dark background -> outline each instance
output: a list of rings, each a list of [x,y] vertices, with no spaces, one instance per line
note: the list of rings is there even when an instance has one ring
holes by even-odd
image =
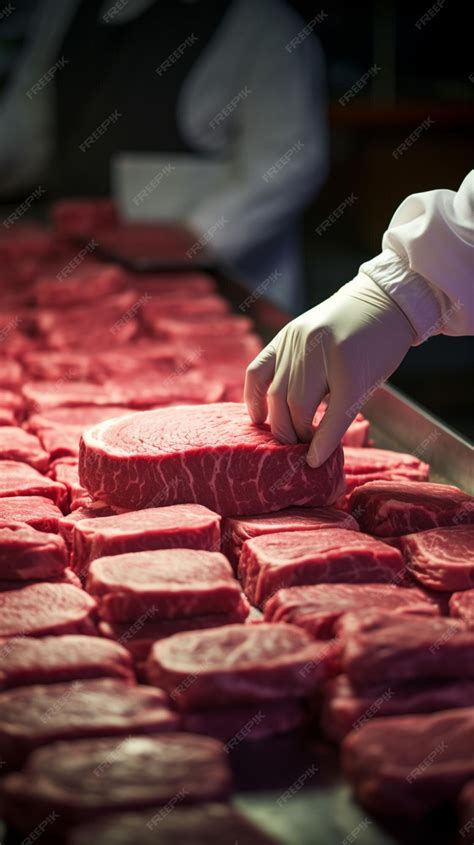
[[[473,163],[474,135],[474,64],[469,4],[446,0],[431,20],[419,30],[414,24],[434,5],[430,0],[404,3],[378,0],[365,3],[331,2],[294,2],[290,4],[309,22],[323,9],[328,16],[313,28],[323,47],[327,64],[331,137],[331,166],[324,186],[305,214],[305,252],[308,307],[325,298],[355,275],[361,262],[379,253],[382,235],[399,203],[410,193],[442,187],[456,190]],[[451,338],[438,336],[411,350],[391,381],[466,435],[474,437],[471,400],[474,377],[474,347],[472,338]],[[14,15],[0,22],[0,90],[21,48],[35,0],[16,0]],[[374,63],[381,71],[344,107],[337,101]],[[428,117],[434,122],[407,152],[396,160],[391,152]],[[322,236],[314,230],[352,192],[358,198]]]

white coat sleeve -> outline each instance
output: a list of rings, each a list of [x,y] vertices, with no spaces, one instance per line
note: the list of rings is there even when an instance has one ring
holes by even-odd
[[[415,346],[434,334],[456,335],[474,335],[474,171],[470,171],[457,191],[442,189],[412,195],[405,199],[395,213],[383,237],[381,254],[361,266],[360,271],[366,273],[396,301],[410,321],[416,333]]]
[[[192,210],[189,221],[192,227],[199,232],[206,232],[222,217],[227,223],[217,231],[212,241],[213,247],[230,259],[275,236],[292,220],[322,183],[328,168],[328,148],[325,99],[325,71],[322,52],[314,36],[310,34],[293,49],[287,47],[290,37],[305,25],[294,13],[285,21],[286,10],[276,3],[274,8],[277,13],[272,25],[261,27],[254,33],[258,43],[245,45],[248,58],[241,76],[241,81],[245,94],[236,109],[236,137],[228,181],[219,192],[210,194]]]

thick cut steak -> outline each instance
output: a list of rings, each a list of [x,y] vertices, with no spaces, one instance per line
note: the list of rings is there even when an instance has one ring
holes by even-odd
[[[99,677],[115,677],[132,682],[134,678],[133,668],[129,652],[117,643],[98,637],[80,635],[66,635],[38,638],[21,636],[0,641],[0,689],[4,689],[33,684],[53,683]]]
[[[39,531],[21,522],[15,522],[4,523],[0,522],[0,580],[29,580],[54,578],[62,574],[68,563],[66,546],[64,540],[56,534]]]
[[[345,675],[339,675],[325,684],[321,718],[321,725],[325,734],[332,739],[338,742],[352,730],[359,730],[372,719],[390,716],[433,712],[471,706],[474,700],[474,680],[427,680],[387,684],[368,686],[362,690],[356,688]]]
[[[61,429],[71,426],[76,430],[81,430],[90,425],[94,425],[107,419],[133,413],[132,409],[120,406],[111,406],[91,405],[87,404],[74,407],[54,407],[40,414],[34,414],[29,418],[27,423],[28,429],[36,433],[46,429]],[[99,392],[97,386],[95,392]]]
[[[410,571],[417,580],[427,588],[440,591],[453,591],[474,588],[474,524],[439,528],[412,534],[401,538],[400,545]]]
[[[50,577],[46,580],[48,584],[67,584],[72,585],[80,589],[82,589],[81,581],[75,573],[69,568],[65,568],[60,576]],[[14,580],[0,580],[0,592],[3,592],[13,590],[20,590],[26,586],[35,585],[39,583],[43,583],[45,579],[36,579],[20,580],[16,579]]]
[[[192,732],[207,735],[226,742],[226,749],[229,753],[242,742],[254,742],[277,734],[286,733],[295,729],[308,720],[303,701],[293,698],[288,698],[272,702],[266,701],[257,705],[247,704],[233,707],[228,706],[218,709],[188,711],[182,714],[182,720],[183,728]]]
[[[403,588],[390,584],[323,583],[311,586],[298,586],[280,590],[266,603],[264,617],[267,622],[287,622],[301,627],[318,639],[329,639],[335,636],[335,625],[343,614],[350,612],[364,615],[367,611],[375,608],[398,615],[403,614],[439,615],[439,607],[420,590]]]
[[[241,703],[260,703],[288,698],[300,698],[311,693],[319,687],[322,680],[332,672],[340,650],[316,643],[307,633],[293,626],[261,623],[254,625],[232,625],[217,629],[181,633],[160,641],[153,646],[147,662],[147,671],[150,682],[167,690],[180,711],[198,710],[224,706],[235,706]]]
[[[107,820],[80,826],[72,831],[67,845],[90,845],[94,843],[105,845],[155,845],[182,845],[260,845],[277,845],[276,841],[267,834],[255,827],[253,823],[228,804],[210,803],[195,807],[186,807],[174,806],[172,814],[165,811],[122,814],[115,814]],[[159,840],[157,840],[157,827],[159,832]]]
[[[79,480],[77,459],[73,457],[66,457],[57,460],[52,464],[48,475],[66,487],[69,497],[69,507],[73,508],[87,496],[87,492],[80,484]]]
[[[0,522],[4,523],[15,522],[21,522],[26,524],[39,531],[51,533],[58,533],[59,529],[59,522],[63,517],[61,510],[48,498],[41,496],[14,496],[0,498]]]
[[[239,573],[245,592],[252,604],[260,607],[281,588],[298,585],[337,582],[364,583],[391,582],[403,568],[403,558],[398,550],[365,534],[340,528],[325,528],[314,531],[298,531],[264,535],[245,542],[240,556]]]
[[[268,425],[260,426],[252,425],[244,404],[222,403],[213,405],[164,408],[105,422],[84,432],[82,440],[79,465],[81,482],[93,496],[115,506],[133,509],[149,506],[159,498],[162,505],[190,502],[200,503],[224,515],[265,513],[291,505],[324,505],[332,503],[343,490],[342,451],[339,447],[319,469],[309,468],[305,460],[307,444],[282,445],[273,438]]]
[[[0,593],[0,637],[31,636],[44,636],[50,634],[95,634],[95,627],[92,619],[96,606],[95,600],[84,591],[72,585],[63,583],[35,583],[19,588]]]
[[[21,462],[6,460],[0,462],[0,497],[25,496],[43,496],[52,500],[60,509],[65,505],[67,498],[67,490],[63,485],[42,475],[35,469]]]
[[[460,618],[467,626],[469,628],[474,630],[474,588],[464,591],[456,592],[450,597],[449,604],[449,611],[451,616]]]
[[[399,536],[438,527],[460,524],[474,524],[474,498],[453,486],[422,482],[412,482],[408,481],[372,481],[353,491],[348,506],[360,525],[361,529],[377,536],[388,537]]]
[[[44,472],[47,470],[49,462],[49,454],[42,449],[40,442],[36,436],[27,432],[22,428],[15,426],[0,426],[0,460],[8,460],[19,461],[27,464],[39,471]]]
[[[101,298],[121,291],[127,283],[126,273],[118,266],[96,263],[77,269],[72,277],[66,280],[52,276],[39,276],[35,284],[35,299],[38,305],[48,308],[68,308],[73,306],[96,302]]]
[[[474,777],[474,706],[424,715],[408,715],[374,720],[357,731],[352,731],[343,742],[343,767],[358,800],[371,812],[401,817],[405,816],[420,817],[444,803],[455,799],[465,783]]]
[[[423,481],[427,479],[429,474],[429,465],[412,455],[378,448],[344,446],[344,468],[347,476],[348,488],[352,491],[356,483],[360,484],[377,478],[410,479],[414,481]]]
[[[182,548],[217,550],[220,545],[220,517],[200,504],[184,504],[167,507],[157,507],[115,515],[80,520],[75,525],[73,533],[73,565],[76,571],[87,571],[89,563],[95,558],[132,552],[146,551],[159,549]]]
[[[152,610],[157,619],[168,619],[216,613],[221,614],[232,614],[240,611],[240,618],[244,620],[248,613],[248,605],[242,594],[240,584],[233,576],[230,564],[222,553],[180,548],[176,549],[131,553],[109,557],[98,558],[91,565],[87,581],[87,591],[96,598],[100,617],[110,621],[133,621],[142,614]]]
[[[342,658],[343,669],[357,687],[369,684],[399,682],[423,678],[445,678],[474,679],[474,631],[469,631],[460,620],[443,617],[396,616],[376,611],[362,617],[356,614],[346,614],[338,624],[338,633],[344,644]]]
[[[242,546],[245,541],[264,534],[272,534],[289,531],[318,529],[330,526],[336,526],[358,531],[357,522],[348,514],[334,508],[298,508],[294,507],[270,514],[264,514],[260,516],[233,518],[226,518],[222,525],[222,550],[234,565],[238,564]]]
[[[7,822],[22,831],[30,831],[54,810],[58,817],[55,822],[57,830],[63,830],[75,824],[84,823],[111,812],[150,809],[150,818],[162,806],[172,818],[171,806],[226,800],[231,790],[231,774],[227,757],[220,742],[208,737],[174,732],[157,736],[127,736],[120,741],[116,738],[78,739],[73,742],[56,742],[34,752],[22,772],[7,776],[0,787]]]
[[[106,678],[100,679],[77,680],[68,683],[40,684],[5,691],[0,696],[0,751],[9,768],[18,768],[23,764],[28,754],[40,746],[59,740],[106,736],[123,736],[175,730],[179,723],[179,717],[168,708],[166,697],[162,691],[141,686],[134,686],[122,680]]]
[[[219,627],[243,621],[243,615],[248,608],[242,603],[234,612],[225,614],[215,613],[203,616],[199,615],[190,617],[152,621],[156,617],[153,607],[143,614],[133,623],[108,622],[104,621],[99,621],[99,631],[104,636],[115,640],[129,650],[135,661],[142,662],[146,660],[153,644],[160,640],[181,632]]]

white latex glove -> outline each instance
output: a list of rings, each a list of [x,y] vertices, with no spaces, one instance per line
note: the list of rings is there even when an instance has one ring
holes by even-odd
[[[381,383],[395,371],[416,338],[415,330],[396,302],[365,274],[360,274],[326,301],[299,316],[282,329],[247,368],[245,398],[250,416],[255,423],[262,424],[269,417],[272,433],[281,442],[291,444],[298,441],[311,442],[307,455],[307,463],[314,468],[323,463],[334,450],[357,413]],[[329,393],[327,411],[316,431],[312,426],[315,410]]]

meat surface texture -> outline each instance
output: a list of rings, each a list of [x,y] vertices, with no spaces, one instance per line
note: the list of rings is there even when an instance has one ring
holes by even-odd
[[[449,611],[451,616],[460,618],[467,626],[469,628],[474,630],[474,588],[464,591],[456,592],[450,597],[449,604]]]
[[[16,426],[0,426],[0,460],[11,460],[23,462],[29,465],[40,472],[45,472],[48,466],[50,460],[48,452],[43,449],[37,437]]]
[[[303,444],[288,446],[279,444],[273,437],[268,425],[258,427],[251,423],[244,405],[232,402],[210,405],[164,408],[102,423],[85,431],[81,441],[79,468],[81,482],[93,496],[115,506],[131,509],[188,502],[200,503],[223,515],[231,515],[264,513],[292,505],[320,506],[332,503],[343,490],[342,453],[340,448],[318,469],[309,468],[305,460],[307,446]]]
[[[342,615],[349,612],[363,615],[374,608],[398,615],[417,614],[432,616],[440,614],[437,605],[420,590],[403,588],[390,584],[376,584],[324,583],[311,586],[297,586],[279,590],[265,605],[264,619],[269,622],[287,622],[302,628],[317,638],[329,639],[335,636],[335,626]]]
[[[244,591],[252,604],[262,607],[269,598],[282,588],[298,585],[337,582],[362,583],[390,582],[398,577],[403,568],[403,558],[398,550],[365,534],[339,528],[327,528],[314,531],[296,531],[265,535],[246,541],[242,549],[239,566],[239,576],[244,587]]]
[[[44,476],[38,471],[26,464],[17,461],[5,460],[0,462],[0,497],[25,496],[43,496],[49,498],[61,509],[65,506],[67,498],[67,490],[63,485]]]
[[[242,621],[248,613],[248,606],[243,597],[239,583],[233,576],[230,564],[222,553],[180,548],[176,549],[133,553],[96,559],[91,565],[87,581],[87,590],[98,601],[98,612],[102,618],[111,621],[132,621],[142,614],[152,609],[155,619],[169,619],[208,614],[237,614],[240,610]]]
[[[474,699],[474,680],[453,679],[449,680],[425,680],[400,683],[396,681],[389,685],[385,684],[367,686],[362,689],[355,687],[345,675],[341,674],[325,683],[321,717],[321,726],[325,734],[334,741],[339,742],[352,730],[359,730],[373,719],[419,713],[428,713],[471,706]]]
[[[95,600],[84,591],[66,583],[37,583],[0,593],[0,637],[33,636],[44,636],[50,634],[95,634],[95,627],[92,619],[96,608]]]
[[[8,690],[0,694],[0,748],[3,758],[10,769],[19,767],[33,750],[48,743],[63,739],[76,739],[100,736],[123,736],[175,730],[179,723],[178,717],[168,708],[166,696],[160,690],[132,685],[121,680],[105,678],[41,685],[35,685]]]
[[[344,528],[358,531],[358,525],[355,519],[348,514],[334,508],[298,508],[294,507],[270,514],[264,514],[260,516],[233,518],[226,518],[222,525],[222,549],[233,565],[237,565],[243,543],[247,540],[260,535],[292,531],[312,530],[331,526]]]
[[[117,737],[56,742],[34,752],[22,772],[8,775],[0,786],[7,821],[19,830],[29,831],[42,821],[49,812],[55,810],[59,817],[56,821],[58,831],[79,823],[83,823],[111,812],[164,807],[179,794],[179,804],[194,804],[227,799],[231,786],[231,776],[227,758],[221,743],[211,738],[173,732],[157,736],[131,736],[117,742]]]
[[[428,678],[451,678],[474,679],[474,632],[468,630],[461,621],[444,617],[395,616],[375,611],[362,617],[355,614],[345,614],[338,626],[338,633],[344,642],[342,661],[343,669],[354,684],[360,685]]]
[[[405,556],[409,570],[419,582],[428,588],[440,591],[453,591],[474,588],[474,524],[454,526],[429,530],[406,536],[401,538],[401,549]]]
[[[53,683],[97,677],[115,677],[130,681],[134,680],[133,668],[129,652],[118,644],[100,637],[68,635],[38,638],[30,637],[18,637],[0,641],[0,689],[4,689],[33,684]]]
[[[353,731],[344,739],[342,756],[343,767],[358,800],[371,812],[402,817],[421,817],[445,802],[456,798],[464,784],[474,777],[474,706],[424,715],[411,715],[374,720],[357,731]]]
[[[46,533],[35,529],[21,522],[12,522],[4,524],[0,523],[0,580],[29,580],[54,578],[62,574],[68,563],[66,547],[63,539],[56,534]]]
[[[313,692],[333,670],[336,650],[317,643],[307,634],[294,626],[262,623],[257,625],[232,625],[218,629],[195,631],[174,635],[155,644],[150,653],[147,664],[147,672],[150,682],[167,690],[179,710],[196,710],[247,703],[271,701],[284,698],[300,698]]]
[[[73,565],[76,571],[86,571],[90,562],[95,558],[126,553],[178,547],[183,548],[218,550],[220,546],[220,517],[202,505],[195,504],[145,509],[129,512],[118,515],[84,519],[76,523],[73,533]]]
[[[157,826],[162,845],[178,845],[222,845],[231,842],[229,834],[232,838],[232,845],[279,845],[269,835],[260,830],[249,820],[232,807],[225,804],[210,803],[195,807],[183,807],[175,806],[172,813],[157,813],[154,825],[152,813],[117,814],[106,820],[78,827],[71,834],[68,845],[89,845],[94,842],[105,845],[157,845]]]
[[[366,447],[362,448],[348,446],[344,446],[344,465],[347,478],[348,491],[353,490],[355,486],[377,479],[409,479],[415,481],[423,481],[427,479],[429,474],[429,466],[413,455],[384,449]]]
[[[183,729],[213,737],[226,743],[226,749],[229,753],[242,742],[254,742],[283,733],[287,733],[299,727],[307,721],[307,716],[304,703],[296,698],[288,698],[272,702],[266,701],[257,705],[253,703],[233,707],[227,706],[221,708],[189,711],[182,714]]]
[[[63,517],[61,510],[48,498],[41,496],[15,496],[0,498],[0,523],[20,522],[24,523],[39,531],[43,531],[49,533],[58,533],[59,529],[59,522]]]
[[[354,490],[349,500],[349,509],[356,518],[362,530],[377,536],[386,537],[399,536],[445,526],[474,523],[474,498],[453,486],[423,482],[395,481],[372,481]]]

